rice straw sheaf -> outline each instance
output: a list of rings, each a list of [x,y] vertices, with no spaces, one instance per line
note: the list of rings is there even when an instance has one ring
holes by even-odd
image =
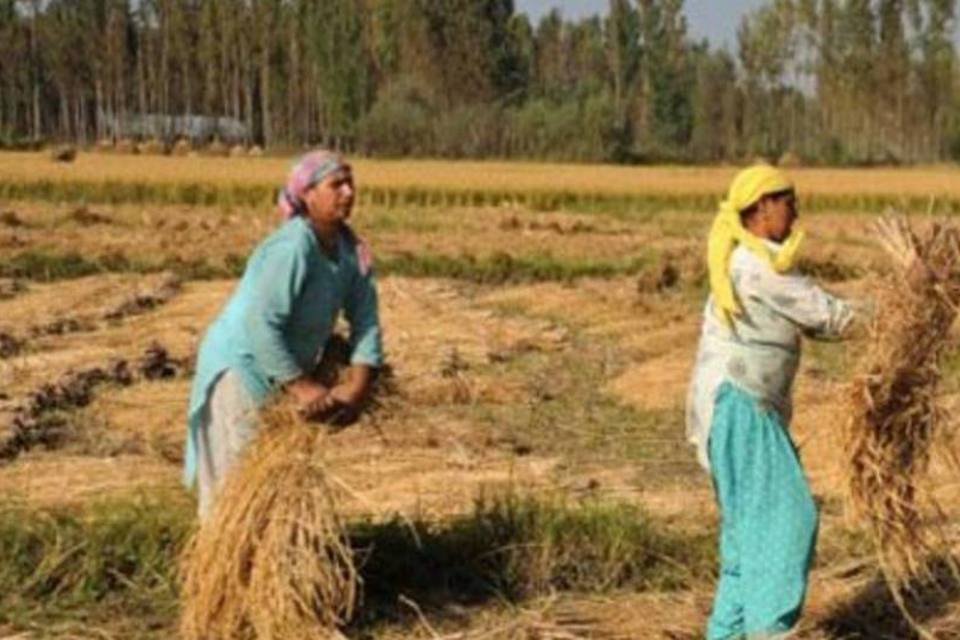
[[[936,276],[920,287],[911,286],[902,274],[893,275],[881,285],[877,301],[877,311],[870,328],[869,344],[852,386],[850,418],[846,426],[847,486],[854,515],[868,528],[877,548],[880,565],[896,596],[912,582],[933,580],[933,567],[943,561],[949,547],[944,511],[934,496],[930,473],[934,454],[955,473],[958,467],[954,446],[954,426],[938,403],[942,360],[950,348],[950,330],[956,318],[960,301],[960,231],[953,225],[935,224],[920,238],[912,234],[919,256]]]
[[[346,541],[343,524],[337,513],[336,483],[327,473],[319,455],[322,431],[305,423],[290,409],[277,405],[262,413],[258,436],[226,480],[210,519],[203,524],[182,557],[181,637],[187,640],[230,640],[252,638],[260,640],[324,639],[342,637],[336,629],[351,618],[357,598],[358,579],[351,550]]]

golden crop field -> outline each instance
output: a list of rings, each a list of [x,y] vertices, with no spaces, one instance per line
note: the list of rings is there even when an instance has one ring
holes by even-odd
[[[359,186],[375,188],[469,189],[473,190],[596,193],[636,195],[689,193],[722,195],[737,167],[637,167],[492,161],[378,160],[357,158],[352,160]],[[272,188],[282,182],[293,158],[230,158],[149,156],[83,153],[72,163],[52,163],[46,153],[1,152],[0,157],[0,181],[34,181],[38,180],[94,182],[101,181],[156,184],[207,183],[218,185],[264,185]],[[789,171],[802,195],[816,196],[845,195],[870,195],[960,197],[960,169],[952,166],[866,169],[798,168]]]
[[[390,377],[371,410],[347,429],[324,431],[324,463],[350,490],[341,507],[357,557],[365,595],[345,637],[368,640],[694,639],[702,637],[715,583],[717,516],[711,483],[685,442],[683,407],[706,295],[704,242],[712,211],[678,202],[662,214],[601,208],[539,210],[521,203],[364,202],[351,223],[374,248]],[[279,222],[269,202],[225,206],[130,200],[78,202],[38,193],[34,197],[0,200],[0,638],[92,638],[164,640],[177,637],[177,557],[195,525],[195,496],[180,485],[187,401],[198,342],[234,287],[247,255]],[[837,441],[849,382],[866,341],[861,334],[846,343],[808,343],[797,383],[792,429],[821,509],[821,529],[808,604],[796,637],[805,640],[916,638],[883,584],[868,535],[851,521],[843,507],[843,453]],[[392,188],[609,191],[615,193],[721,193],[733,168],[626,168],[593,166],[357,160],[358,183]],[[34,180],[233,184],[277,189],[288,162],[282,159],[176,158],[81,154],[74,164],[59,165],[38,154],[0,154],[0,184]],[[860,211],[822,211],[803,220],[810,235],[800,267],[838,294],[866,302],[890,269],[866,233]],[[836,194],[960,195],[955,169],[793,171],[802,190]],[[920,584],[912,609],[939,638],[956,638],[960,596]],[[960,482],[938,459],[932,479],[951,519],[960,516]],[[960,401],[960,359],[944,362],[943,405],[955,409]]]

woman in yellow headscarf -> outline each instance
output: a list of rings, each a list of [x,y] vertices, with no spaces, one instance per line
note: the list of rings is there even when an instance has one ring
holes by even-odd
[[[709,640],[772,636],[788,631],[796,623],[802,607],[817,532],[817,512],[808,484],[787,428],[791,414],[791,389],[799,363],[801,334],[826,337],[843,335],[853,317],[852,307],[793,271],[803,234],[793,228],[798,214],[793,183],[781,172],[769,165],[756,165],[737,174],[712,226],[708,246],[711,295],[707,303],[699,351],[687,404],[687,437],[697,446],[699,462],[711,472],[721,514],[720,552],[721,574],[707,635]]]

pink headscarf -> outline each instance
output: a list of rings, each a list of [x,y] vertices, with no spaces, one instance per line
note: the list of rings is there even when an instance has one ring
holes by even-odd
[[[339,154],[328,150],[316,150],[301,157],[291,170],[286,185],[281,191],[278,198],[278,210],[285,220],[305,213],[305,204],[302,198],[310,188],[322,181],[329,175],[343,168],[345,164],[343,157]]]
[[[310,188],[324,180],[327,176],[340,170],[347,165],[340,154],[326,150],[317,150],[302,156],[291,170],[286,186],[281,190],[278,199],[278,209],[285,220],[305,213],[306,207],[303,197]],[[372,269],[374,260],[370,246],[347,226],[348,231],[354,240],[359,268],[362,276],[367,276]]]

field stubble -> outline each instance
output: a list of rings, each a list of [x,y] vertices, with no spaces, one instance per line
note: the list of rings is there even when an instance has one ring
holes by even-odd
[[[324,461],[355,493],[344,509],[365,572],[366,598],[349,636],[382,640],[462,633],[468,638],[694,638],[708,613],[716,516],[709,485],[683,441],[681,409],[705,294],[702,240],[712,207],[678,208],[668,214],[539,212],[516,206],[392,206],[367,203],[356,212],[356,226],[374,247],[381,273],[381,304],[394,382],[380,409],[326,439]],[[192,499],[178,487],[189,371],[172,378],[98,387],[85,405],[62,412],[67,437],[48,449],[37,447],[0,466],[0,492],[16,498],[0,509],[0,587],[0,624],[33,636],[169,637],[176,624],[172,558],[191,528]],[[278,222],[268,206],[78,205],[12,200],[0,207],[0,314],[10,335],[25,336],[31,327],[93,319],[88,327],[31,340],[23,351],[0,362],[5,407],[74,369],[137,355],[156,340],[176,358],[191,360],[202,332],[231,290],[249,249]],[[802,639],[908,637],[877,584],[862,537],[849,530],[839,508],[834,417],[856,345],[813,348],[801,371],[794,429],[824,512],[819,561]],[[643,182],[705,196],[716,192],[733,170],[614,170],[592,174],[583,167],[515,167],[508,185],[499,165],[397,165],[357,162],[360,182],[404,187],[435,169],[429,185],[452,189],[483,174],[479,188],[546,188],[562,183],[576,189],[644,190]],[[862,216],[835,213],[806,216],[811,235],[803,268],[847,294],[862,295],[882,262],[864,237]],[[185,180],[200,173],[210,182],[275,180],[286,164],[276,160],[212,161],[202,167],[159,159],[124,168],[119,159],[101,160],[96,177],[82,153],[70,179]],[[143,272],[174,270],[184,283],[175,295],[138,313],[103,318],[147,287]],[[798,174],[801,185],[833,195],[852,185],[875,194],[880,174],[810,172]],[[943,189],[944,169],[925,177],[907,172],[885,175],[885,186],[917,197]],[[934,626],[955,619],[956,599],[945,598],[925,618]],[[10,158],[0,155],[0,176],[14,170]],[[103,556],[104,539],[116,552]]]

